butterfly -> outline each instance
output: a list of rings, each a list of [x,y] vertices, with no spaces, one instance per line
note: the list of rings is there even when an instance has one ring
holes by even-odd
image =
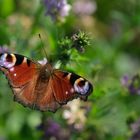
[[[85,101],[87,100],[88,96],[92,93],[93,89],[92,85],[89,81],[82,77],[74,73],[68,72],[53,68],[50,63],[41,64],[22,55],[3,52],[5,53],[0,53],[0,69],[5,75],[13,92],[14,100],[18,102],[23,105],[23,106],[42,111],[50,111],[54,112],[63,105],[67,103],[67,102],[76,98],[79,98]]]

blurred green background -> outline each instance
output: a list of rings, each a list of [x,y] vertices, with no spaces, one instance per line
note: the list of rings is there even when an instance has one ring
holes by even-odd
[[[61,62],[61,69],[73,71],[76,73],[85,77],[94,84],[94,91],[89,97],[88,101],[86,102],[75,100],[58,110],[56,113],[35,111],[28,108],[25,108],[12,100],[12,92],[4,75],[0,72],[0,140],[29,140],[33,139],[38,140],[44,139],[45,140],[67,140],[140,140],[140,95],[140,75],[139,77],[140,69],[140,0],[134,0],[70,0],[65,3],[68,12],[67,16],[58,15],[61,9],[53,15],[45,12],[52,6],[48,7],[50,1],[45,0],[45,2],[38,0],[0,0],[0,46],[5,48],[14,53],[18,53],[30,57],[36,61],[44,58],[45,54],[42,50],[42,44],[38,34],[40,34],[45,49],[48,57],[54,64],[56,67]],[[71,38],[74,34],[79,32],[79,30],[84,32],[90,37],[90,45],[84,48],[84,53],[77,49],[70,51],[65,48],[61,47],[59,42],[67,37]],[[63,49],[67,55],[66,56],[62,53]],[[62,57],[57,54],[61,53]]]

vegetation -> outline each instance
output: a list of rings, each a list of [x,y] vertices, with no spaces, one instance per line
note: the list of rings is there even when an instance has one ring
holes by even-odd
[[[140,140],[140,134],[140,62],[140,0],[115,0],[111,1],[107,0],[49,0],[0,0],[0,52],[7,51],[24,55],[35,60],[35,61],[42,60],[47,54],[47,59],[56,67],[65,70],[74,72],[87,78],[94,85],[94,91],[89,97],[87,102],[83,102],[79,100],[74,100],[54,113],[50,112],[42,112],[25,108],[12,100],[12,92],[4,75],[0,72],[0,140],[37,140],[41,139],[46,140],[52,139],[61,140]]]

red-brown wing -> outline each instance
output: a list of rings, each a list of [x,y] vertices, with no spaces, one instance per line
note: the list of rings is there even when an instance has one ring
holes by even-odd
[[[12,54],[5,53],[1,54],[0,55],[0,68],[4,73],[6,76],[13,91],[14,95],[14,99],[18,102],[25,106],[27,106],[33,109],[37,109],[43,111],[49,110],[55,112],[57,108],[61,107],[60,106],[60,105],[56,100],[54,96],[54,94],[51,87],[51,80],[49,80],[50,76],[51,75],[46,72],[47,67],[44,65],[40,65],[39,63],[35,63],[32,61],[21,55],[16,54]]]
[[[66,104],[68,101],[73,99],[79,97],[84,100],[86,100],[89,94],[92,92],[93,88],[91,84],[85,79],[73,73],[63,72],[59,70],[53,70],[53,68],[48,64],[47,64],[43,66],[30,60],[25,57],[21,55],[15,54],[2,53],[1,55],[0,53],[0,68],[4,73],[8,79],[11,87],[14,93],[14,97],[16,101],[20,102],[22,105],[27,106],[31,108],[36,109],[43,111],[49,110],[55,112],[62,104]]]
[[[73,99],[78,97],[82,99],[82,100],[86,100],[89,94],[92,92],[93,88],[91,84],[85,79],[80,76],[73,73],[64,72],[59,70],[54,70],[54,74],[51,78],[51,83],[55,98],[60,104],[65,104],[69,101]]]
[[[23,56],[15,54],[11,54],[3,53],[5,54],[1,54],[0,59],[0,65],[1,69],[4,73],[6,76],[13,91],[14,95],[14,99],[19,102],[25,106],[32,106],[35,97],[34,93],[34,89],[36,84],[36,82],[38,75],[39,72],[38,72],[37,68],[39,64],[37,64],[35,63]]]
[[[61,79],[64,73],[60,72],[57,71],[54,75],[53,73],[49,78],[43,78],[46,79],[43,83],[42,79],[38,79],[38,82],[36,88],[37,93],[38,97],[36,101],[36,106],[35,108],[40,110],[42,111],[46,111],[48,110],[54,112],[63,104],[64,104],[69,100],[74,98],[74,95],[76,98],[76,94],[72,91],[73,90],[71,85],[70,85],[68,80],[66,79]],[[44,77],[46,75],[42,73],[45,71],[43,70],[40,74],[39,78],[40,77]],[[71,95],[67,94],[68,95],[64,94],[64,92],[69,93],[67,92],[71,90]],[[61,93],[63,94],[60,94]]]
[[[77,93],[76,95],[73,87],[70,83],[69,78],[70,77],[66,77],[62,76],[65,74],[59,71],[58,71],[54,73],[56,74],[52,76],[50,80],[52,81],[52,87],[54,94],[55,97],[57,101],[61,104],[66,104],[67,102],[68,101],[73,99],[77,97]]]
[[[51,70],[46,69],[49,67],[45,66],[40,70],[40,72],[39,77],[38,77],[36,85],[36,93],[34,94],[38,95],[36,97],[35,104],[34,108],[42,111],[46,111],[48,110],[54,112],[62,105],[75,98],[79,97],[84,100],[86,100],[88,96],[92,91],[92,85],[86,80],[75,74],[66,72],[63,72],[59,70],[53,70],[51,67]],[[88,87],[86,84],[84,83],[88,83]],[[53,71],[53,73],[49,73],[52,71]],[[85,85],[87,87],[84,89]],[[48,74],[47,72],[46,70],[48,70]]]
[[[38,85],[37,95],[36,106],[35,108],[42,111],[48,111],[46,110],[54,112],[60,107],[60,105],[56,100],[54,96],[54,94],[52,88],[52,82],[49,78],[48,81],[45,82],[37,81],[42,84]]]

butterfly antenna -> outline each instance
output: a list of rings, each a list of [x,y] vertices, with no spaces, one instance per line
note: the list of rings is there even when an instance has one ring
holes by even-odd
[[[48,59],[46,51],[44,47],[44,43],[43,42],[40,34],[39,33],[39,37],[41,41],[41,45],[47,59]]]

